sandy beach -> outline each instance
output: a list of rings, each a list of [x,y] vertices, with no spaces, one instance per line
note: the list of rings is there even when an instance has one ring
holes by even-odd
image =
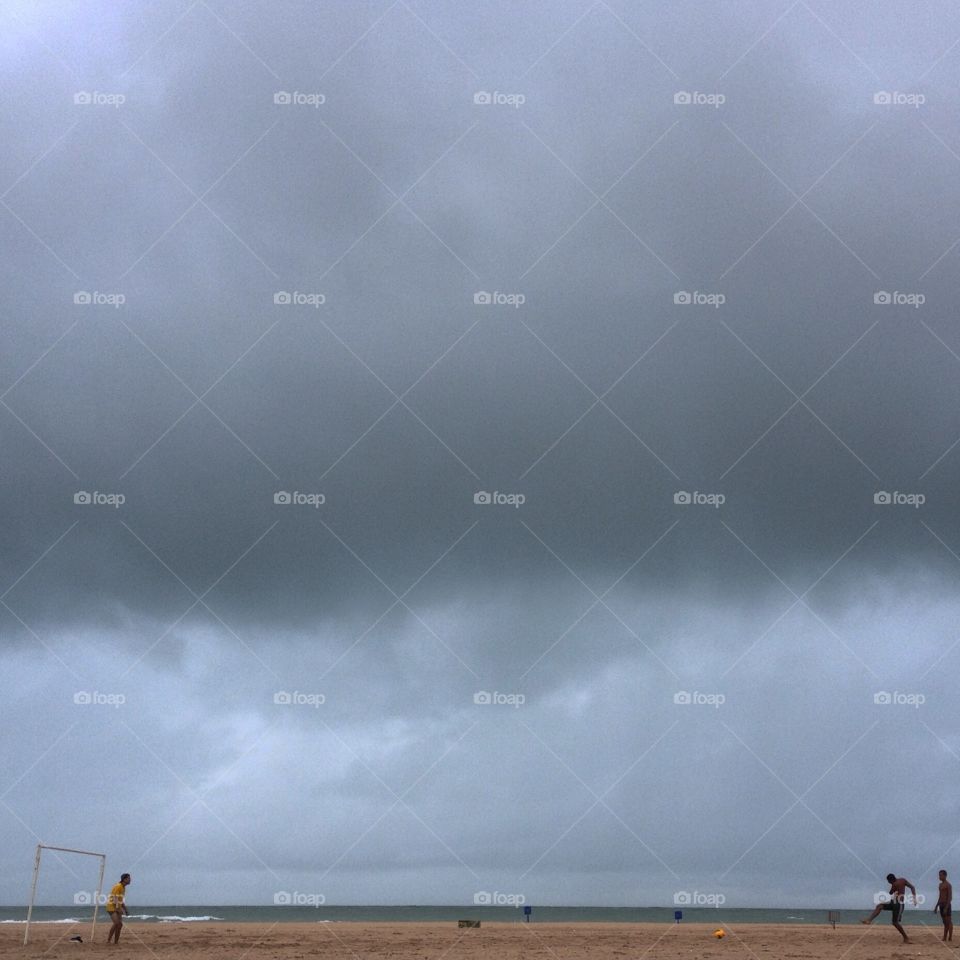
[[[392,960],[534,960],[614,960],[621,957],[687,960],[728,956],[798,960],[874,960],[885,957],[950,956],[955,948],[941,943],[936,928],[907,927],[915,942],[904,946],[889,924],[876,923],[872,927],[744,924],[726,927],[728,937],[719,941],[713,938],[714,925],[485,923],[480,929],[462,929],[447,923],[276,923],[183,923],[149,924],[130,922],[125,927],[119,948],[105,944],[107,926],[98,926],[97,943],[74,944],[69,938],[80,933],[86,941],[90,926],[41,924],[31,928],[31,943],[22,947],[23,925],[9,923],[0,932],[0,955],[52,959],[75,958],[85,952],[109,953],[120,960],[175,957],[190,960],[291,960],[319,956],[340,960],[388,957]]]

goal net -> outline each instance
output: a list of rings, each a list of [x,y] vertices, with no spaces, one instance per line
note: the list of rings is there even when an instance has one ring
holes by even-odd
[[[101,896],[105,866],[106,854],[71,848],[67,848],[42,844],[38,844],[36,849],[28,909],[23,942],[25,946],[28,942],[31,921],[36,896],[42,856],[44,850],[99,858],[99,875],[95,894],[91,897],[93,910],[90,938],[93,942]]]

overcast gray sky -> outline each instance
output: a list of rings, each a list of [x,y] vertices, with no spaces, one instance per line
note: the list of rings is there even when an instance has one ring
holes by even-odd
[[[0,202],[4,304],[0,357],[2,777],[0,784],[0,901],[24,903],[37,841],[107,851],[109,872],[132,871],[137,903],[272,903],[278,890],[320,894],[330,903],[471,903],[479,890],[522,894],[530,903],[670,905],[679,891],[721,894],[731,906],[868,904],[890,869],[930,890],[958,854],[960,535],[960,328],[957,324],[960,142],[956,119],[960,8],[945,2],[568,0],[467,5],[452,0],[13,2],[2,12]],[[51,865],[41,897],[62,904],[94,882],[89,864]]]

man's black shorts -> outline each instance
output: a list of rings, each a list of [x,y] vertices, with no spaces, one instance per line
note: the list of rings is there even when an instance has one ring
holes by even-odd
[[[904,903],[899,901],[895,897],[890,900],[885,902],[881,907],[885,910],[891,911],[891,924],[898,924],[902,917],[904,909]]]
[[[938,913],[944,918],[951,917],[951,904],[938,904]]]

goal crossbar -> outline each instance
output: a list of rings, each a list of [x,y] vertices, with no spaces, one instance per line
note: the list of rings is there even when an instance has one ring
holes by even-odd
[[[33,908],[35,899],[42,851],[46,850],[98,857],[100,861],[99,874],[96,893],[93,898],[94,906],[90,937],[92,943],[94,938],[100,899],[101,899],[106,855],[102,853],[78,849],[44,844],[40,843],[36,848],[32,881],[23,942],[25,946],[28,941]]]

